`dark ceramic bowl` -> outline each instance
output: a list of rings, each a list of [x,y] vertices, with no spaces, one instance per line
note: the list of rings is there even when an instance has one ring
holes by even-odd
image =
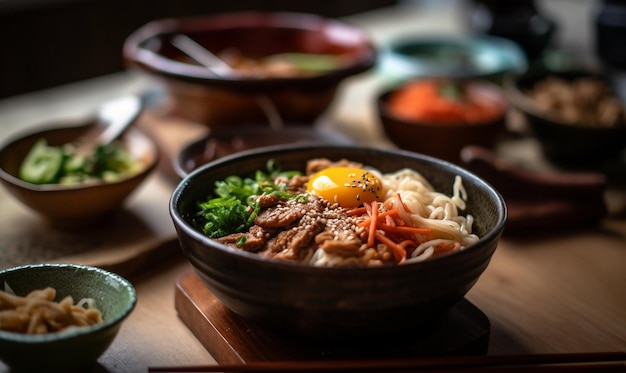
[[[419,333],[414,327],[431,323],[460,301],[486,268],[497,245],[506,220],[506,209],[503,199],[493,188],[471,173],[447,162],[405,151],[380,149],[354,146],[292,145],[253,150],[222,158],[195,170],[178,184],[170,201],[170,211],[184,254],[208,289],[227,307],[238,314],[276,330],[318,338],[370,336],[386,332],[406,330]],[[419,171],[441,192],[450,193],[455,176],[460,174],[468,194],[467,212],[475,217],[474,232],[481,237],[480,241],[455,254],[424,262],[395,266],[354,268],[316,267],[273,259],[264,259],[259,255],[228,247],[208,238],[191,224],[191,219],[199,200],[206,198],[208,189],[216,182],[230,175],[249,175],[260,169],[264,169],[268,160],[277,160],[283,169],[304,169],[307,160],[320,157],[335,159],[347,158],[375,167],[386,173],[406,167]]]
[[[381,92],[377,98],[376,105],[378,119],[387,137],[400,148],[436,157],[455,163],[460,164],[460,151],[467,145],[477,145],[489,149],[494,148],[501,136],[505,133],[507,113],[509,105],[506,96],[500,87],[490,82],[482,80],[471,80],[471,95],[498,104],[502,109],[500,115],[492,120],[480,123],[469,124],[463,123],[434,123],[427,121],[421,121],[404,118],[394,114],[389,107],[390,96],[404,87],[406,82]]]
[[[579,124],[569,124],[563,118],[541,109],[526,93],[535,86],[534,85],[550,76],[554,76],[569,81],[584,77],[607,78],[595,73],[578,70],[574,71],[533,71],[520,75],[511,77],[506,80],[504,85],[511,104],[522,114],[531,132],[541,145],[544,155],[551,161],[564,165],[588,165],[604,161],[617,156],[626,148],[626,123],[612,127],[604,127],[590,126],[583,123]],[[610,81],[605,83],[610,87]]]
[[[309,14],[274,12],[237,12],[172,19],[155,20],[133,32],[125,41],[123,55],[127,67],[147,72],[163,82],[175,112],[191,120],[216,127],[236,123],[256,123],[265,117],[259,103],[259,95],[272,102],[286,123],[311,123],[328,108],[334,97],[339,84],[346,78],[363,72],[373,67],[376,61],[376,51],[369,37],[360,29],[340,21]],[[239,74],[220,73],[216,74],[209,69],[194,62],[173,44],[174,37],[182,33],[216,56],[226,50],[236,50],[253,59],[284,53],[322,54],[340,56],[346,61],[335,68],[309,76],[285,76],[249,77]]]
[[[273,130],[267,127],[259,126],[253,126],[237,128],[229,128],[213,131],[208,135],[193,141],[183,147],[176,156],[173,163],[174,170],[181,179],[185,177],[192,171],[201,166],[224,156],[255,148],[285,144],[308,144],[312,143],[327,144],[351,144],[355,141],[339,133],[314,129],[310,126],[298,125],[284,127],[279,130]]]
[[[24,296],[34,290],[52,287],[57,290],[57,302],[70,294],[75,303],[84,298],[91,298],[95,300],[96,306],[102,314],[103,322],[92,326],[75,328],[60,332],[36,335],[30,335],[4,331],[0,331],[0,359],[14,372],[81,372],[90,371],[98,359],[114,340],[124,321],[134,309],[137,299],[135,289],[127,280],[115,274],[98,268],[73,264],[42,264],[21,266],[0,271],[1,291],[7,283],[17,296]]]
[[[49,145],[58,146],[75,140],[92,129],[93,121],[76,123],[51,123],[13,136],[0,145],[0,181],[9,192],[24,205],[38,214],[51,226],[66,229],[79,229],[96,222],[121,208],[128,197],[142,184],[155,168],[158,162],[159,152],[155,142],[145,134],[136,128],[130,128],[121,139],[133,157],[145,164],[141,172],[117,181],[70,185],[47,184],[43,185],[32,184],[19,179],[20,165],[36,141],[44,137]]]

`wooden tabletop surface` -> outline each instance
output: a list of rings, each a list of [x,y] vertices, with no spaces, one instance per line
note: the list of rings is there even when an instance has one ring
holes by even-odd
[[[626,351],[626,221],[622,212],[604,220],[597,226],[535,237],[532,232],[522,238],[503,237],[489,266],[466,297],[487,316],[491,324],[488,355]],[[124,324],[116,340],[99,360],[96,372],[141,372],[152,366],[194,365],[216,363],[213,357],[179,318],[174,307],[175,283],[191,269],[179,251],[167,209],[167,197],[176,184],[168,176],[156,173],[129,202],[129,208],[158,239],[158,253],[145,256],[143,251],[134,257],[111,262],[103,249],[96,252],[103,257],[88,260],[127,274],[139,293],[137,307]],[[152,83],[144,77],[121,73],[51,90],[0,100],[0,140],[18,130],[57,118],[82,115],[91,111],[99,103],[124,93],[141,91]],[[410,4],[350,17],[351,21],[368,29],[377,42],[401,34],[438,30],[442,32],[458,32],[458,9],[430,4],[418,7]],[[376,71],[346,81],[335,104],[328,114],[328,121],[338,130],[368,144],[389,146],[372,115],[371,96],[380,81]],[[30,212],[2,193],[0,205],[9,206],[0,210],[0,240],[19,240],[30,234],[53,234],[36,226]],[[537,159],[537,146],[531,139],[511,145],[528,159]],[[29,222],[28,229],[22,227],[18,238],[10,230],[21,222]],[[0,362],[0,372],[6,371]]]

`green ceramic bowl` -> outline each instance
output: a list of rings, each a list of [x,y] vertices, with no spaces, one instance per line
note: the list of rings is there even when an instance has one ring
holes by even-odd
[[[57,290],[57,301],[70,294],[76,303],[83,298],[94,298],[98,309],[102,312],[103,322],[89,327],[74,328],[71,330],[40,335],[28,335],[4,331],[0,331],[0,360],[8,366],[12,372],[24,372],[53,371],[72,372],[85,371],[91,368],[116,337],[123,321],[133,309],[137,299],[134,287],[125,279],[116,274],[94,267],[71,264],[42,264],[21,266],[0,271],[0,288],[4,290],[5,282],[18,295],[23,296],[33,290],[50,286]]]

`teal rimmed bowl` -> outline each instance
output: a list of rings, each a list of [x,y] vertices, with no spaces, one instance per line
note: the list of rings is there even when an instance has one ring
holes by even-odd
[[[382,51],[382,60],[380,67],[383,75],[392,80],[401,81],[412,78],[435,77],[466,79],[485,79],[500,82],[504,76],[513,73],[520,73],[526,70],[528,63],[524,53],[518,45],[507,39],[491,36],[482,36],[478,37],[470,36],[434,35],[425,37],[403,37],[393,41]]]

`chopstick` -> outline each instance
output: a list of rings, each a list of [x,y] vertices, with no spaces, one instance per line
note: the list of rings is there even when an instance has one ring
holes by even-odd
[[[233,73],[233,68],[218,56],[213,53],[188,36],[183,34],[178,34],[171,38],[171,44],[208,69],[217,76],[223,77],[222,72]],[[271,128],[278,131],[283,128],[283,120],[276,106],[267,95],[260,94],[256,97],[258,105],[266,117]]]
[[[317,361],[284,361],[280,362],[270,361],[253,362],[245,364],[232,364],[199,366],[149,367],[148,372],[158,373],[193,372],[317,372],[321,371],[330,372],[347,372],[352,371],[365,372],[370,371],[399,372],[403,371],[424,372],[508,372],[517,370],[527,372],[626,372],[626,352],[593,352],[586,353],[480,356],[444,357],[433,357],[380,360],[339,360]]]

